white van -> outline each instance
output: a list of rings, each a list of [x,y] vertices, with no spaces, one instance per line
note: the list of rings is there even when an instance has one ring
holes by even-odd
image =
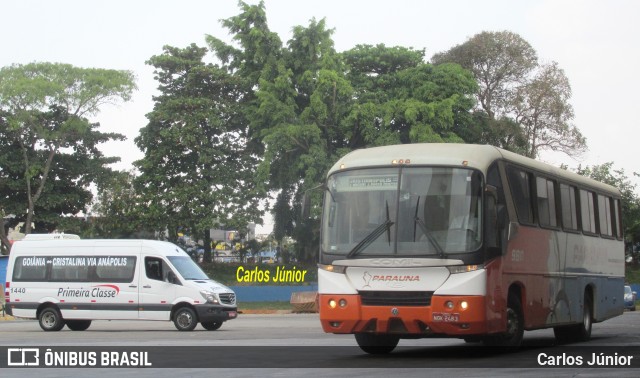
[[[43,331],[59,331],[66,325],[72,330],[86,330],[93,320],[139,319],[144,320],[172,320],[179,331],[192,331],[199,321],[206,330],[216,330],[226,321],[237,317],[236,294],[227,287],[208,278],[183,250],[171,243],[151,240],[74,240],[69,237],[52,237],[27,238],[14,243],[8,261],[5,298],[7,313],[16,317],[38,319]]]

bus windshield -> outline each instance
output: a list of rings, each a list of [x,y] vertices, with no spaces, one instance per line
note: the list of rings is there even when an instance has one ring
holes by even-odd
[[[399,255],[403,256],[432,255],[443,257],[448,254],[472,252],[480,248],[482,241],[481,222],[482,176],[478,171],[464,168],[430,167],[411,167],[404,166],[391,168],[371,168],[339,172],[328,177],[323,213],[322,253],[341,255],[346,257]]]

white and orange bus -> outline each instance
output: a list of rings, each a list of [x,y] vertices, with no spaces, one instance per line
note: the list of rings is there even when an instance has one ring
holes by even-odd
[[[483,342],[488,345],[517,346],[522,343],[523,331],[552,327],[558,341],[577,341],[590,339],[592,324],[623,314],[624,251],[621,218],[620,192],[615,188],[561,169],[491,146],[456,144],[409,144],[357,150],[343,157],[329,171],[326,182],[321,227],[319,278],[320,320],[325,333],[354,334],[358,345],[368,353],[391,352],[402,338],[450,337]]]

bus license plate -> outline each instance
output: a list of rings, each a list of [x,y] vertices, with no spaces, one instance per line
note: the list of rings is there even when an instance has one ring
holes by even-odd
[[[459,320],[459,314],[455,313],[451,314],[447,313],[433,313],[433,321],[436,322],[458,322]]]

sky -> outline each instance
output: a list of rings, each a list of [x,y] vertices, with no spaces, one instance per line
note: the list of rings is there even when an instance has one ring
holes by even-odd
[[[572,88],[571,104],[575,114],[573,122],[587,139],[589,151],[578,158],[556,153],[542,153],[539,159],[555,165],[566,164],[571,168],[614,162],[614,169],[623,169],[628,177],[640,170],[636,153],[640,142],[638,124],[640,75],[637,71],[640,60],[640,1],[632,0],[437,0],[265,0],[268,25],[286,43],[291,37],[292,28],[299,25],[307,26],[312,18],[326,20],[327,27],[334,29],[333,38],[337,52],[348,50],[359,44],[380,44],[426,49],[425,59],[464,42],[481,31],[512,31],[528,41],[537,52],[540,63],[558,62],[568,78]],[[219,22],[241,12],[236,0],[121,0],[99,1],[73,0],[6,0],[0,3],[0,67],[31,62],[61,62],[83,67],[130,70],[136,75],[138,88],[130,102],[103,107],[91,120],[100,123],[102,132],[119,132],[127,136],[127,141],[106,143],[101,149],[108,156],[117,156],[122,159],[114,168],[131,170],[132,162],[143,157],[133,140],[147,123],[145,115],[153,109],[153,98],[157,85],[153,77],[153,69],[144,63],[152,56],[161,54],[163,46],[184,47],[192,43],[204,47],[207,33],[230,43],[232,38]],[[258,232],[268,232],[271,222],[268,216]],[[246,0],[250,4],[257,4],[257,0]]]

